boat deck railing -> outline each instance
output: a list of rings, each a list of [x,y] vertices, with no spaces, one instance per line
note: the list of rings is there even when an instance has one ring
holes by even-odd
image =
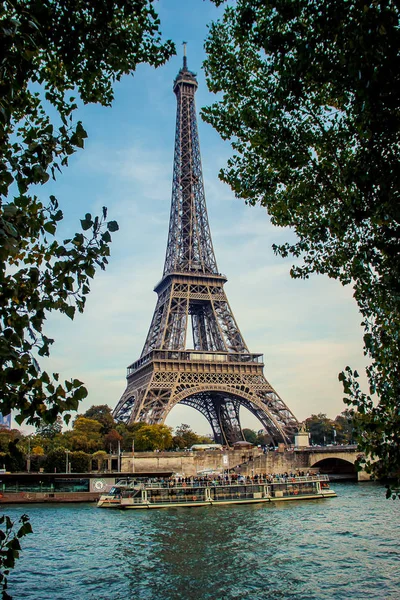
[[[218,479],[203,481],[190,480],[188,481],[178,481],[173,479],[165,481],[152,481],[137,483],[132,483],[126,488],[131,490],[136,489],[157,489],[180,488],[200,488],[228,486],[256,485],[261,484],[265,485],[276,484],[297,484],[315,482],[329,482],[329,475],[323,474],[319,475],[299,476],[295,477],[277,476],[262,478],[264,477],[254,478],[249,480],[245,479],[240,480],[224,479]]]

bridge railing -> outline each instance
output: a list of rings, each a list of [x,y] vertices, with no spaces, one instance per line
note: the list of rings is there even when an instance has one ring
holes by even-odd
[[[353,451],[357,450],[357,444],[349,444],[347,445],[339,445],[319,446],[297,447],[293,448],[293,451],[298,452],[306,452],[310,453],[315,452],[320,453],[324,452],[328,453],[332,453]]]

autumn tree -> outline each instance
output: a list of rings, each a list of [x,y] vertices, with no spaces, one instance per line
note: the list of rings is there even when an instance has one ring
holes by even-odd
[[[135,450],[141,451],[164,450],[169,449],[173,446],[172,435],[172,429],[166,425],[160,424],[144,424],[137,432],[135,435]]]
[[[43,456],[44,454],[44,450],[42,446],[37,445],[32,448],[32,455],[35,456]]]
[[[92,405],[82,416],[99,421],[102,425],[102,433],[106,434],[113,429],[117,425],[113,417],[111,408],[107,405]]]
[[[123,439],[123,436],[119,434],[117,430],[115,429],[111,429],[104,437],[104,446],[106,450],[116,451],[118,447],[119,443],[121,448],[121,443]]]
[[[362,434],[358,438],[359,447],[367,454],[367,469],[382,475],[396,474],[400,469],[400,446],[397,439],[400,422],[400,214],[399,209],[400,109],[400,6],[392,0],[367,3],[354,0],[328,0],[320,2],[278,0],[272,3],[261,0],[238,0],[234,5],[227,7],[221,20],[212,24],[206,46],[208,56],[205,65],[209,89],[220,95],[220,99],[202,112],[204,118],[214,126],[224,139],[230,139],[234,153],[221,176],[246,203],[265,206],[274,225],[292,228],[297,238],[273,248],[278,255],[297,259],[290,272],[293,278],[307,278],[313,273],[321,273],[353,287],[355,299],[363,319],[364,351],[370,362],[367,368],[368,390],[360,388],[358,372],[347,366],[340,375],[344,388],[346,403],[353,406],[362,418]]]
[[[175,429],[175,433],[173,437],[173,445],[178,448],[182,449],[185,448],[189,448],[195,444],[200,443],[200,439],[198,435],[194,432],[188,424],[182,424]]]
[[[87,418],[79,414],[74,421],[72,430],[68,431],[63,434],[63,438],[67,441],[68,447],[75,451],[80,451],[92,453],[103,448],[104,443],[102,434],[101,433],[102,425],[96,420]]]

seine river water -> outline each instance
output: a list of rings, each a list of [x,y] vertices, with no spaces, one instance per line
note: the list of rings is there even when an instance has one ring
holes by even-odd
[[[217,600],[338,599],[343,600],[398,599],[400,595],[400,501],[386,500],[384,487],[371,483],[344,483],[334,485],[339,497],[322,501],[292,502],[288,503],[133,511],[99,509],[93,504],[11,506],[7,512],[12,518],[28,511],[35,533],[23,539],[23,553],[9,583],[13,599],[50,600]]]

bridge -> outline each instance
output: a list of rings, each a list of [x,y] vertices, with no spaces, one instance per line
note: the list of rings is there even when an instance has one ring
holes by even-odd
[[[336,479],[343,478],[353,478],[361,481],[370,479],[369,474],[362,470],[358,471],[355,465],[357,460],[362,456],[356,445],[346,446],[331,446],[303,448],[297,451],[301,453],[304,458],[308,457],[308,466],[311,468],[318,468],[322,473],[326,473],[332,476]]]
[[[358,471],[356,467],[356,461],[362,455],[355,444],[345,446],[317,446],[276,450],[265,453],[255,449],[242,456],[243,461],[237,466],[237,471],[247,475],[263,473],[279,473],[299,470],[317,469],[322,473],[328,474],[333,480],[344,479],[352,479],[360,481],[369,480],[370,476],[364,471]]]

